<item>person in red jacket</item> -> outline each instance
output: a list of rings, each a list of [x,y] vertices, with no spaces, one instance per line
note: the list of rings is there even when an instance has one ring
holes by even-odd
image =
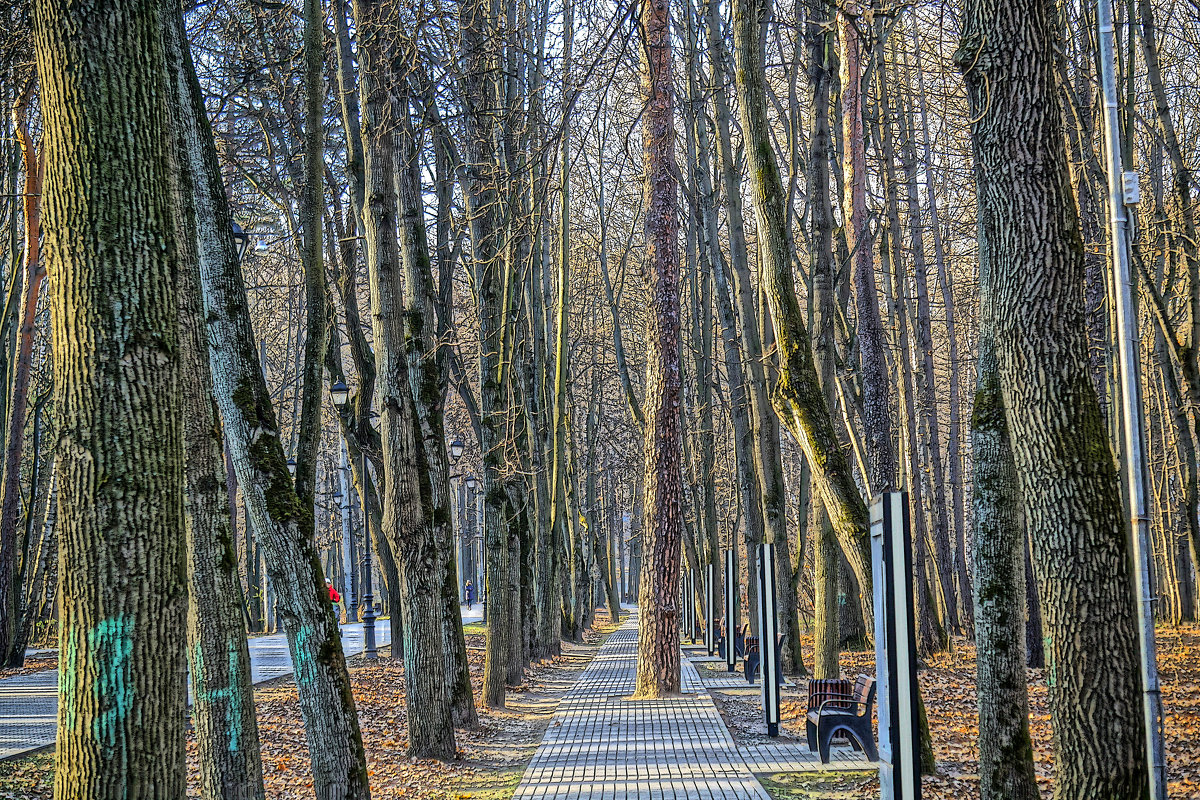
[[[331,582],[327,581],[327,587],[329,594],[330,601],[335,605],[341,602],[341,596],[334,587]]]

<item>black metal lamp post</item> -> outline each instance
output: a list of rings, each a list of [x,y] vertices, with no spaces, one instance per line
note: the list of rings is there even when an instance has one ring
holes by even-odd
[[[362,490],[361,495],[363,520],[365,533],[364,550],[364,581],[362,602],[365,608],[362,617],[364,636],[365,657],[369,660],[376,660],[377,654],[375,631],[375,618],[372,575],[373,571],[368,490],[369,480],[367,455],[364,448],[360,447],[361,461]],[[349,387],[340,379],[329,388],[332,398],[344,417],[349,415]]]
[[[232,232],[232,236],[239,263],[244,260],[244,257],[250,246],[251,238],[236,222],[231,222]]]

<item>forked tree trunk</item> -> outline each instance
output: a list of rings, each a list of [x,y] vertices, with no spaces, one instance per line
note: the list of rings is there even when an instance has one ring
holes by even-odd
[[[183,523],[183,446],[179,388],[176,219],[172,205],[172,95],[157,3],[112,2],[97,6],[42,0],[35,5],[34,39],[40,82],[46,158],[45,251],[50,281],[58,425],[60,664],[54,795],[58,800],[185,796],[185,619],[187,591]]]
[[[645,181],[646,276],[652,298],[647,331],[648,355],[648,384],[646,394],[644,556],[647,562],[641,580],[638,657],[635,696],[647,699],[675,694],[680,690],[679,608],[680,550],[683,521],[680,319],[680,303],[676,167],[674,163],[674,95],[670,31],[670,0],[645,0],[641,10],[643,117],[643,158]]]
[[[193,703],[191,713],[198,748],[200,785],[206,797],[228,800],[252,800],[265,797],[246,632],[243,617],[243,599],[228,492],[226,463],[219,416],[213,398],[197,252],[192,177],[176,128],[179,151],[174,164],[178,178],[174,198],[178,214],[180,264],[177,283],[180,332],[180,381],[184,444],[188,595],[187,632]],[[162,28],[165,47],[171,61],[191,61],[182,14],[173,7],[163,10]],[[186,85],[175,86],[181,98],[187,90]],[[172,78],[179,82],[183,71],[176,71]]]
[[[1047,659],[1053,676],[1050,697],[1055,742],[1056,798],[1101,797],[1146,798],[1149,788],[1143,720],[1135,594],[1119,478],[1089,370],[1082,290],[1084,263],[1066,157],[1054,69],[1059,34],[1055,4],[1046,0],[971,0],[967,3],[962,43],[954,58],[964,71],[973,123],[971,132],[978,178],[978,209],[992,275],[996,348],[1000,383],[1048,634]]]
[[[366,189],[364,225],[380,407],[384,477],[382,491],[382,529],[400,563],[400,587],[391,587],[392,614],[403,613],[405,683],[410,757],[450,759],[455,756],[455,739],[450,710],[450,694],[454,683],[446,679],[442,591],[446,573],[434,529],[431,477],[411,382],[406,324],[412,324],[412,309],[406,309],[401,288],[405,273],[417,280],[428,268],[428,252],[422,230],[413,232],[414,199],[420,188],[413,185],[416,150],[404,75],[392,93],[387,88],[394,75],[388,67],[405,55],[390,26],[397,8],[390,3],[360,0],[355,4],[359,29],[363,105],[362,128]],[[425,294],[429,287],[410,284],[408,292]],[[397,155],[401,160],[399,182],[396,170]],[[403,236],[397,239],[398,223]]]

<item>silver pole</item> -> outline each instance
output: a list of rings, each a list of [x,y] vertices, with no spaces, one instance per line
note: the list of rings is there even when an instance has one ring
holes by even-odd
[[[1132,519],[1132,554],[1137,572],[1140,620],[1139,633],[1143,675],[1143,704],[1148,762],[1151,768],[1151,800],[1166,800],[1165,756],[1163,743],[1161,694],[1157,669],[1152,586],[1151,581],[1149,524],[1146,500],[1144,442],[1138,355],[1140,346],[1130,267],[1131,235],[1126,206],[1138,203],[1137,173],[1124,171],[1121,147],[1115,67],[1113,14],[1111,0],[1097,0],[1101,77],[1104,98],[1112,253],[1118,299],[1116,303],[1126,478],[1129,508]]]

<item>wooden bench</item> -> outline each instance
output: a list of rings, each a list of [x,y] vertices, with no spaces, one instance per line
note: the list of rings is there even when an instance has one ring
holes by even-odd
[[[866,675],[859,675],[851,689],[849,680],[810,680],[806,722],[809,751],[818,751],[822,763],[828,763],[831,738],[840,733],[846,735],[855,750],[865,753],[869,761],[878,761],[878,755],[873,731],[872,714],[876,693],[876,679]]]

